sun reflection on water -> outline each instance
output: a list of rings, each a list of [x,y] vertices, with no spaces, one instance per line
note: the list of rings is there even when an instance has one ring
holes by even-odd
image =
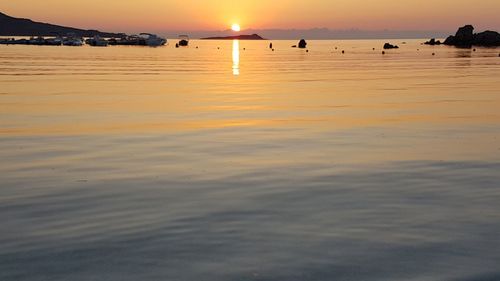
[[[233,75],[238,76],[240,73],[239,67],[240,57],[239,44],[239,40],[233,40],[233,44],[232,55],[233,65],[232,67],[233,71]]]

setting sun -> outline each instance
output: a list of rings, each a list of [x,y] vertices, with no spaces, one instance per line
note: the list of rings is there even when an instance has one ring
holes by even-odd
[[[231,28],[233,31],[238,32],[241,30],[240,25],[238,24],[233,24]]]

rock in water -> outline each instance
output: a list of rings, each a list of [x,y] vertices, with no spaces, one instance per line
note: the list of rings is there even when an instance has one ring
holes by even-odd
[[[493,31],[486,31],[479,33],[475,34],[473,33],[474,29],[473,25],[466,25],[466,26],[459,28],[455,36],[449,36],[444,43],[446,45],[450,45],[458,47],[486,46],[500,46],[500,33]]]
[[[442,44],[440,40],[435,40],[437,39],[433,38],[428,41],[423,44],[430,45],[440,45]]]
[[[298,47],[303,49],[307,47],[307,42],[303,39],[301,39],[298,45]]]
[[[498,32],[492,31],[486,31],[476,34],[474,34],[474,38],[473,45],[482,46],[500,46],[500,35]]]
[[[472,44],[474,40],[474,33],[473,35],[474,27],[471,25],[467,25],[458,29],[458,30],[455,36],[455,40],[457,45],[462,46],[472,46]]]
[[[393,45],[389,43],[385,43],[383,47],[385,49],[395,49],[400,48],[396,45]]]
[[[455,36],[450,35],[447,39],[446,38],[443,44],[452,46],[455,45]]]

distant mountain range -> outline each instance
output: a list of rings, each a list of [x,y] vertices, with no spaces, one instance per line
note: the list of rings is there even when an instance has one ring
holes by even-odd
[[[75,28],[56,25],[45,23],[35,22],[29,19],[15,18],[7,15],[0,12],[0,36],[44,36],[65,35],[69,33],[73,33],[79,36],[86,37],[92,37],[96,35],[103,37],[120,37],[124,34],[117,33],[103,32],[96,30],[86,30]]]

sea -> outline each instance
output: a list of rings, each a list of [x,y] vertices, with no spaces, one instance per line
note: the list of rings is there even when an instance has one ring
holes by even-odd
[[[112,46],[108,48],[0,45],[0,281],[135,281],[139,280],[196,281],[351,281],[378,280],[453,281],[500,281],[500,48],[459,49],[454,47],[421,45],[425,40],[389,40],[308,41],[308,50],[292,48],[298,41],[272,41],[274,50],[269,47],[270,41],[190,41],[190,47],[176,48],[174,39],[165,47]],[[399,49],[381,51],[385,42],[399,45]]]

